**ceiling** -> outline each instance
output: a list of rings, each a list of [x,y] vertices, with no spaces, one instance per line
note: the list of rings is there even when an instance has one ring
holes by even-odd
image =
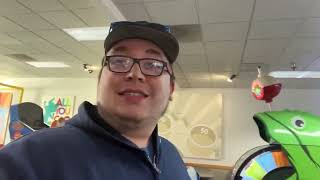
[[[37,77],[95,78],[97,73],[88,74],[81,69],[84,63],[99,65],[103,54],[103,41],[83,41],[79,42],[61,30],[67,28],[106,26],[112,21],[127,19],[132,20],[146,20],[166,24],[171,26],[180,43],[180,53],[177,63],[174,68],[178,85],[184,88],[227,88],[250,87],[250,82],[257,77],[257,66],[261,66],[264,72],[276,70],[290,70],[290,64],[295,63],[298,70],[320,70],[320,0],[213,0],[74,0],[0,0],[0,77],[28,77],[32,78]],[[21,54],[29,56],[38,61],[61,61],[71,66],[71,68],[63,69],[39,69],[26,64],[22,58],[13,57],[12,54]],[[312,79],[282,79],[285,88],[320,88],[320,80]],[[238,75],[233,83],[227,83],[226,78],[233,74]]]

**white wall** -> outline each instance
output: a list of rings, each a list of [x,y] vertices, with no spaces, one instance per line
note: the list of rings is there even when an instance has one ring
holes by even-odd
[[[264,102],[255,100],[251,95],[250,88],[246,89],[193,89],[196,91],[213,91],[219,93],[223,93],[224,101],[224,159],[217,161],[197,161],[204,163],[233,166],[240,156],[250,149],[257,146],[265,144],[265,142],[259,137],[259,133],[257,127],[253,121],[252,117],[256,112],[267,111],[268,107]],[[16,81],[14,85],[25,87],[24,102],[29,101],[34,102],[40,105],[42,95],[72,95],[76,96],[76,107],[85,100],[95,103],[96,101],[96,79],[46,79],[44,80],[34,79],[30,82],[27,80],[20,80],[22,79]],[[297,109],[312,112],[316,114],[320,114],[319,104],[320,100],[320,90],[297,90],[291,89],[289,90],[283,90],[280,94],[274,101],[273,105],[273,110],[288,109]],[[44,89],[43,83],[46,85]],[[77,112],[77,107],[74,111]]]

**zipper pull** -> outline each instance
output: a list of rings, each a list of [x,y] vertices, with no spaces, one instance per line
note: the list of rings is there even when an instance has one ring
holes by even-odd
[[[156,170],[158,174],[161,174],[161,170],[159,169],[155,163],[153,163],[153,166],[155,170]]]

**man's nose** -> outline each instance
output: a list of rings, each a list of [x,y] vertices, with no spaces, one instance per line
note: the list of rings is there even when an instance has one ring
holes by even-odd
[[[131,69],[130,72],[127,73],[126,78],[127,79],[129,80],[136,79],[140,81],[144,81],[145,80],[145,76],[142,72],[140,68],[138,63],[135,63]]]

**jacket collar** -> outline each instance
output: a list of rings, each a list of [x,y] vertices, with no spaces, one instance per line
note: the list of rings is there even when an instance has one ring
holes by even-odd
[[[73,126],[77,127],[86,131],[92,133],[109,138],[110,138],[120,143],[132,148],[141,150],[140,149],[139,147],[132,142],[123,136],[116,130],[109,125],[99,114],[96,105],[93,105],[89,102],[85,101],[79,106],[77,115],[68,121],[66,125]],[[155,148],[157,156],[159,155],[160,149],[161,139],[158,134],[158,128],[157,125],[151,136],[151,139],[152,143]]]

